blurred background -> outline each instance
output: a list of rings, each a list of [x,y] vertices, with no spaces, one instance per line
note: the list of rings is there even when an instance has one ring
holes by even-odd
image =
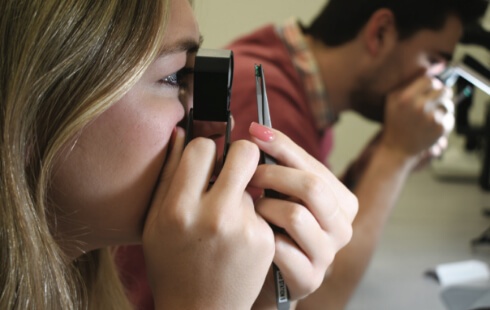
[[[480,236],[490,224],[490,218],[482,215],[490,205],[490,194],[479,186],[478,180],[482,167],[482,154],[478,151],[466,152],[464,148],[466,137],[451,133],[449,149],[454,156],[447,156],[437,161],[427,170],[415,173],[409,180],[385,230],[384,236],[365,277],[347,310],[376,309],[428,309],[433,310],[456,309],[445,303],[444,289],[436,282],[426,277],[423,273],[439,264],[474,259],[490,263],[490,251],[486,245],[471,247],[471,241]],[[220,48],[238,36],[245,34],[264,24],[281,22],[293,15],[307,24],[325,4],[325,0],[298,1],[294,0],[194,0],[195,13],[204,37],[204,48]],[[335,129],[335,147],[329,161],[335,173],[340,174],[347,164],[356,157],[367,141],[378,130],[378,125],[365,120],[352,113],[344,113]],[[489,96],[476,89],[468,120],[475,126],[484,126],[486,109],[490,102]],[[490,51],[480,46],[461,45],[457,48],[455,60],[468,53],[490,69]],[[490,10],[481,23],[485,29],[490,30]]]

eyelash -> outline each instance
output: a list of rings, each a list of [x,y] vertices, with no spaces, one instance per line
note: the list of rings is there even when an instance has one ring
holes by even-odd
[[[163,79],[159,80],[159,83],[167,85],[171,87],[178,88],[183,88],[187,86],[186,79],[189,75],[193,73],[193,69],[189,67],[185,67],[180,70],[170,75],[163,78]]]

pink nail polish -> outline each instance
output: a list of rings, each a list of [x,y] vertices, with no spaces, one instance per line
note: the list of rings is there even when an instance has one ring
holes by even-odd
[[[272,141],[274,138],[274,134],[272,130],[268,127],[259,124],[255,122],[252,122],[249,129],[250,134],[255,137],[262,141],[267,142]]]

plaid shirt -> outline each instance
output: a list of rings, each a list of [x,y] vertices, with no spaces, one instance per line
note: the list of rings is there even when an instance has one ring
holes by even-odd
[[[276,27],[277,33],[284,43],[290,53],[292,62],[304,83],[304,88],[308,98],[308,101],[315,119],[317,129],[323,131],[328,128],[336,122],[338,118],[330,109],[328,104],[326,91],[318,66],[314,57],[310,50],[296,18],[290,18],[283,24]]]

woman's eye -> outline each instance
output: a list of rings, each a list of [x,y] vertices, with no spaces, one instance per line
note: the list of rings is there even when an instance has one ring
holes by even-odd
[[[166,84],[173,87],[180,87],[178,78],[177,73],[175,73],[173,74],[168,76],[164,78],[159,81],[160,82],[164,84]]]
[[[159,80],[159,83],[167,85],[172,87],[179,88],[185,88],[188,83],[188,79],[189,77],[193,72],[192,68],[185,67],[177,72],[163,78],[163,79]]]

